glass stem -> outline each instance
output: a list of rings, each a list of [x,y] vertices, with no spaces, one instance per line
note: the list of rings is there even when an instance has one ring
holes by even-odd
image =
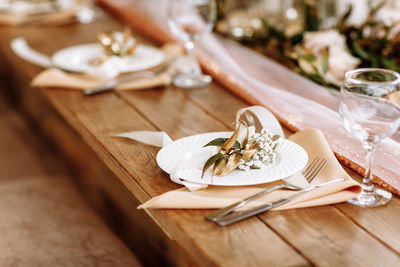
[[[187,58],[188,58],[190,62],[189,67],[190,65],[190,69],[188,72],[192,74],[196,74],[200,72],[200,67],[195,57],[194,52],[195,45],[193,41],[189,41],[184,44],[187,54]]]
[[[193,41],[188,41],[184,44],[188,57],[194,57],[194,46],[195,46]]]
[[[375,149],[375,145],[370,143],[365,143],[367,144],[363,144],[363,146],[366,152],[366,165],[365,174],[362,182],[362,186],[363,192],[368,194],[374,192],[374,186],[372,178],[373,177],[372,168],[374,156]]]

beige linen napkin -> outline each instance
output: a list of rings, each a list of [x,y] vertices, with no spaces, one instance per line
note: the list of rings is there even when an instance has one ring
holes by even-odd
[[[29,15],[17,13],[12,14],[10,13],[0,13],[0,25],[11,26],[17,26],[40,25],[61,25],[71,23],[76,21],[76,15],[79,9],[74,9],[72,10],[59,11],[46,14],[36,15]]]
[[[54,68],[50,68],[39,73],[32,81],[31,85],[35,87],[49,87],[71,89],[80,90],[93,88],[102,84],[108,80],[86,74],[68,73],[59,69]],[[173,64],[171,64],[166,71],[151,78],[138,78],[120,85],[115,88],[118,90],[130,90],[145,89],[169,85],[172,81],[172,77],[174,70]],[[165,56],[165,60],[166,64],[170,63],[173,59],[182,54],[182,48],[178,45],[174,43],[165,44],[161,49]]]
[[[308,153],[310,161],[317,157],[322,157],[327,159],[327,164],[311,184],[318,184],[340,178],[347,178],[345,182],[335,184],[309,192],[282,206],[276,209],[285,209],[307,207],[325,205],[343,202],[355,197],[361,190],[360,185],[351,179],[336,159],[323,135],[319,130],[313,129],[308,129],[292,135],[289,139],[304,147]],[[203,190],[192,192],[184,188],[168,192],[153,198],[138,207],[139,208],[201,209],[216,208],[220,208],[228,205],[261,191],[275,183],[243,187],[223,187],[211,186]],[[250,202],[245,208],[253,207],[275,199],[295,193],[296,192],[281,190],[268,194],[257,200]]]

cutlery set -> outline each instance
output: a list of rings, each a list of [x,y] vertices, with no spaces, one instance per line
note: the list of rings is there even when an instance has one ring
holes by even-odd
[[[242,220],[261,213],[283,205],[306,193],[332,184],[345,181],[345,178],[341,178],[303,189],[293,184],[286,180],[279,184],[268,188],[243,200],[228,206],[212,212],[206,215],[206,219],[214,222],[220,226],[225,226]],[[252,201],[268,193],[279,189],[286,189],[300,191],[294,194],[272,201],[266,203],[253,208],[237,212],[232,212]],[[311,183],[324,167],[327,161],[321,158],[315,158],[303,172],[303,174],[309,184]]]

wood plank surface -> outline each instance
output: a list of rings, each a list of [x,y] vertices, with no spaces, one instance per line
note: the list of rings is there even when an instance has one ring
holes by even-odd
[[[132,110],[119,98],[114,95],[99,95],[83,101],[83,96],[74,92],[52,92],[46,91],[51,94],[51,101],[69,120],[72,126],[81,131],[84,138],[88,143],[97,149],[97,153],[103,155],[103,159],[122,181],[141,202],[148,200],[150,196],[154,196],[179,187],[169,180],[168,176],[159,169],[154,159],[158,149],[153,149],[148,146],[135,142],[129,142],[110,137],[116,133],[134,130],[150,130],[154,129]],[[266,262],[272,262],[278,259],[283,260],[287,258],[291,259],[290,264],[303,264],[307,263],[299,255],[278,236],[257,219],[251,224],[245,224],[236,231],[234,235],[226,228],[220,228],[204,220],[204,210],[200,213],[195,211],[179,211],[179,217],[175,211],[146,210],[152,217],[157,219],[160,226],[169,236],[178,241],[197,259],[205,265],[214,264],[230,266],[233,262],[245,265],[248,259],[242,257],[242,253],[232,254],[229,261],[221,260],[223,256],[232,252],[232,248],[238,250],[245,248],[253,248],[248,254],[248,258],[259,266]],[[206,229],[212,227],[224,236],[212,238],[218,241],[218,251],[210,250],[210,243],[208,239],[202,241],[197,235],[208,231],[195,231],[186,228],[191,225]],[[178,107],[182,112],[178,114],[196,113],[200,124],[206,124],[213,128],[215,123],[192,105],[187,109]],[[279,254],[272,253],[267,255],[258,253],[256,246],[273,251],[278,250]],[[264,241],[269,240],[274,242],[266,243],[247,238],[250,233]],[[160,113],[154,112],[148,115],[170,115],[169,111],[176,112],[170,109]],[[178,127],[174,124],[164,124],[165,130],[168,131]],[[182,131],[190,131],[190,123],[180,121],[184,127]],[[85,139],[87,130],[97,138],[94,140]],[[82,130],[82,125],[78,126],[77,123],[84,123],[86,129]],[[68,110],[75,116],[67,115]],[[161,105],[153,103],[154,108]],[[187,105],[183,102],[177,101],[176,105],[180,103]],[[92,142],[99,142],[102,144],[96,144]],[[140,169],[139,166],[147,166]]]
[[[329,226],[333,222],[337,222],[338,227],[332,227],[325,231],[316,232],[307,239],[299,238],[293,239],[293,229],[276,227],[282,225],[279,223],[270,223],[266,219],[270,214],[268,213],[261,217],[271,228],[305,255],[309,259],[314,263],[322,263],[323,266],[335,266],[338,260],[333,256],[339,251],[330,249],[337,246],[343,250],[340,253],[342,262],[347,262],[350,266],[360,264],[370,263],[373,267],[382,260],[374,256],[366,257],[363,255],[385,255],[385,260],[389,263],[393,263],[400,260],[399,256],[394,252],[375,240],[375,237],[366,234],[364,230],[358,227],[349,219],[332,207],[322,207],[326,214],[316,213],[314,209],[305,209],[292,211],[292,216],[288,217],[286,212],[273,212],[274,214],[280,213],[282,218],[288,221],[287,225],[292,226],[298,226],[300,222],[314,222],[318,225],[325,225]],[[131,104],[140,109],[146,114],[149,120],[158,125],[162,123],[159,114],[161,114],[166,117],[177,117],[173,110],[168,109],[167,106],[170,101],[161,101],[154,103],[150,107],[145,104],[148,98],[143,96],[151,93],[143,91],[144,92],[128,92],[120,93],[123,97],[128,99]],[[203,107],[208,105],[207,99],[224,99],[224,102],[233,104],[229,108],[223,109],[219,108],[215,105],[212,113],[215,118],[221,118],[230,116],[233,119],[236,110],[243,106],[239,103],[231,102],[230,99],[235,97],[215,86],[212,90],[204,89],[207,93],[207,97],[204,102],[199,98],[192,97],[193,101],[197,103],[196,107]],[[173,106],[186,114],[193,112],[199,114],[200,112],[187,103],[181,100],[181,96],[173,98],[180,101],[173,102]],[[315,244],[315,240],[324,240],[325,244],[316,251],[310,250],[310,246]],[[163,130],[169,133],[174,131],[176,125],[167,122],[163,127]],[[355,257],[352,250],[353,246],[358,248],[364,253],[360,253]],[[187,91],[174,88],[171,92],[175,90],[179,91],[184,94],[192,94],[194,90]],[[396,229],[394,225],[385,231],[396,234]],[[212,131],[217,124],[213,123],[207,131]],[[195,122],[203,124],[198,115]],[[342,228],[343,225],[349,232],[345,233]],[[226,126],[217,130],[221,131],[226,130]],[[159,112],[150,112],[149,108]],[[313,228],[313,225],[304,224]],[[212,121],[208,117],[206,121]],[[397,242],[395,238],[391,242]],[[306,228],[303,233],[307,234]],[[189,110],[184,109],[189,106]],[[398,205],[395,201],[393,205]],[[353,217],[350,213],[348,217]],[[347,235],[350,231],[352,235]],[[302,242],[298,246],[297,242]],[[353,236],[358,237],[354,240]],[[303,250],[304,246],[308,248]],[[204,90],[200,89],[197,92]]]
[[[319,224],[328,224],[332,221],[339,221],[343,219],[343,214],[349,219],[350,223],[360,226],[363,229],[353,228],[351,224],[346,227],[353,229],[353,234],[363,236],[360,240],[360,248],[364,244],[368,244],[360,255],[379,255],[375,249],[373,244],[377,245],[377,249],[382,246],[376,243],[374,239],[377,239],[388,246],[395,254],[391,253],[393,262],[399,261],[399,236],[397,222],[398,220],[400,205],[398,197],[394,196],[390,205],[377,208],[365,209],[346,204],[336,205],[342,214],[336,214],[335,210],[331,210],[330,216],[321,216],[317,222]],[[204,90],[197,90],[187,91],[189,98],[199,106],[207,108],[207,110],[213,110],[213,116],[221,121],[227,121],[226,115],[231,116],[231,121],[234,117],[236,110],[243,107],[242,103],[238,103],[236,98],[227,91],[219,88],[214,88],[211,90],[208,88]],[[349,242],[346,235],[342,236],[342,232],[340,228],[334,230],[330,229],[327,233],[321,232],[317,238],[318,239],[332,240],[331,248],[341,239],[348,244],[337,245],[343,248],[355,245],[354,241]],[[342,253],[342,260],[347,262],[351,265],[360,263],[366,261],[373,263],[373,260],[363,257],[355,257],[351,254]],[[291,216],[291,222],[294,226],[301,218],[307,219],[305,214],[310,210],[310,215],[314,217],[313,209],[307,209],[303,209],[300,216]],[[275,228],[273,223],[268,225],[282,236],[289,238],[285,233],[290,232],[285,228]],[[327,247],[322,247],[318,252],[319,256],[329,259],[330,249],[323,249]],[[360,180],[359,176],[350,170],[346,169],[354,179]],[[327,238],[327,234],[332,235],[338,234],[341,238]],[[220,104],[224,105],[223,109],[219,109],[217,100],[224,99]],[[334,262],[326,262],[323,266],[335,266]],[[314,260],[305,251],[305,255],[314,262],[320,262],[320,260]],[[376,264],[380,264],[381,257],[371,257],[376,260]],[[287,220],[285,212],[275,212],[281,214]],[[364,236],[363,232],[368,232],[372,237]],[[266,215],[261,218],[268,223],[265,219],[269,217]],[[316,238],[310,238],[310,242]],[[230,108],[225,105],[231,104]],[[309,221],[315,222],[314,218]],[[329,206],[325,209],[330,210]]]
[[[25,94],[39,100],[38,93],[56,109],[58,113],[111,170],[136,200],[131,203],[142,203],[154,196],[180,187],[170,181],[168,175],[161,171],[154,160],[159,149],[139,143],[113,137],[116,133],[138,130],[164,130],[174,139],[197,133],[232,129],[232,122],[237,109],[248,105],[217,84],[198,90],[185,90],[171,87],[132,92],[114,92],[86,98],[79,92],[56,89],[33,89],[28,87],[29,82],[41,69],[23,61],[13,54],[7,46],[10,40],[20,35],[25,36],[31,45],[45,53],[50,54],[68,45],[92,42],[98,32],[121,28],[121,24],[112,18],[107,17],[89,25],[71,25],[60,27],[51,27],[18,29],[0,28],[0,36],[3,40],[0,46],[0,54],[7,63],[12,85],[18,88],[20,94]],[[311,265],[324,266],[394,266],[400,262],[400,241],[396,223],[399,219],[400,204],[397,197],[388,206],[376,209],[362,209],[346,204],[324,207],[266,213],[223,229],[203,219],[207,210],[153,210],[139,211],[132,220],[143,226],[148,218],[152,220],[154,232],[150,238],[159,238],[170,245],[166,254],[171,263],[182,266],[193,264],[203,266],[303,266]],[[46,117],[41,108],[43,101],[29,103],[31,112],[37,113],[37,118]],[[121,199],[117,190],[110,190],[113,199]],[[123,206],[126,211],[137,207]],[[111,188],[117,185],[113,182],[109,182]]]

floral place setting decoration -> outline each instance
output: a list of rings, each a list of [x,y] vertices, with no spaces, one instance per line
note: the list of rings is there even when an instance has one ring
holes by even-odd
[[[263,128],[259,133],[255,133],[254,118],[246,113],[248,120],[249,127],[244,122],[240,122],[231,137],[227,138],[218,138],[211,141],[204,146],[215,146],[220,147],[219,151],[208,159],[204,165],[202,172],[202,177],[207,170],[207,169],[213,166],[212,173],[214,175],[224,176],[232,172],[233,170],[238,169],[245,171],[249,171],[251,169],[260,169],[264,166],[274,165],[276,158],[275,150],[278,144],[279,135],[273,135]],[[244,138],[240,138],[239,135],[243,128],[245,132]]]
[[[36,87],[61,88],[83,90],[85,95],[91,95],[116,89],[121,90],[130,90],[147,89],[170,85],[176,68],[173,63],[182,53],[182,48],[174,43],[168,43],[159,48],[141,43],[134,37],[129,29],[126,28],[122,31],[117,31],[109,33],[99,33],[98,42],[73,46],[59,50],[50,57],[32,49],[23,38],[14,39],[11,43],[12,50],[22,58],[30,62],[46,68],[33,79],[31,85]]]
[[[129,29],[126,29],[122,32],[113,32],[109,34],[104,33],[100,33],[98,37],[99,42],[74,46],[62,49],[55,53],[52,57],[53,64],[61,69],[73,72],[89,73],[96,74],[100,70],[99,76],[115,76],[121,73],[124,73],[143,70],[155,67],[161,64],[164,60],[164,54],[158,49],[154,47],[141,44],[132,36]]]
[[[165,132],[136,131],[114,135],[120,138],[126,138],[152,145],[162,147],[158,153],[156,159],[158,166],[167,173],[173,182],[183,185],[183,188],[167,192],[153,198],[139,206],[139,208],[178,208],[187,209],[198,208],[203,209],[222,208],[257,194],[257,198],[247,204],[246,208],[255,208],[263,204],[283,198],[291,200],[276,207],[276,209],[286,209],[324,205],[343,202],[355,197],[361,190],[359,184],[352,180],[337,161],[322,133],[314,129],[308,129],[297,133],[286,139],[278,121],[267,109],[259,106],[252,106],[237,111],[236,122],[237,126],[233,132],[216,132],[199,134],[185,137],[174,141]],[[311,185],[300,171],[315,158],[322,158],[324,162]],[[290,182],[297,191],[283,190],[278,185],[285,182]],[[304,187],[303,193],[297,193]],[[274,187],[265,193],[261,192]]]
[[[282,132],[272,132],[270,125],[279,125],[276,119],[265,109],[258,106],[239,111],[246,114],[247,121],[237,120],[237,126],[234,132],[217,132],[200,134],[179,139],[161,149],[157,156],[157,163],[162,169],[171,175],[187,182],[205,185],[234,186],[260,184],[284,178],[300,171],[307,164],[308,156],[304,149],[292,142],[284,138]],[[273,120],[262,122],[260,128],[254,126],[254,122],[260,113],[268,113]],[[250,115],[249,112],[256,115]]]

